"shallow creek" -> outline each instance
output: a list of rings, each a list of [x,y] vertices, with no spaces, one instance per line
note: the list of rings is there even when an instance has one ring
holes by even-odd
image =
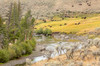
[[[35,63],[39,61],[45,60],[49,58],[53,58],[57,56],[64,54],[68,51],[66,49],[68,49],[68,48],[70,49],[71,48],[74,46],[77,45],[77,49],[81,49],[82,48],[82,44],[81,43],[83,41],[79,40],[80,37],[77,38],[75,38],[76,41],[76,39],[80,41],[77,41],[77,42],[69,42],[67,40],[72,39],[74,37],[70,38],[69,36],[65,36],[65,37],[58,37],[58,36],[55,36],[55,37],[45,37],[45,36],[40,36],[40,37],[39,36],[38,37],[35,37],[37,39],[36,41],[37,41],[37,43],[38,44],[36,50],[43,52],[44,55],[38,56],[38,57],[34,57],[34,59],[32,60],[32,63]],[[62,39],[62,38],[65,38],[65,39]],[[65,37],[66,37],[66,38]],[[74,39],[73,39],[74,40]],[[39,46],[40,46],[40,47]]]
[[[53,58],[60,55],[64,54],[68,51],[66,49],[73,47],[75,45],[79,46],[77,48],[77,49],[81,49],[82,48],[82,44],[79,43],[81,42],[68,42],[64,40],[58,39],[47,37],[44,39],[46,40],[42,39],[44,38],[37,40],[39,44],[41,44],[45,45],[40,48],[42,49],[46,49],[42,51],[44,51],[44,55],[37,57],[34,58],[32,62],[33,63],[35,63],[39,61],[45,60],[49,58]],[[47,43],[46,44],[46,42],[47,42]],[[37,47],[37,49],[38,49],[38,48]],[[47,51],[49,52],[46,52]]]

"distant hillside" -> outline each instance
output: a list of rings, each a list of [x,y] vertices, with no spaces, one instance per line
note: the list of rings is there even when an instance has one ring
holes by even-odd
[[[42,17],[46,17],[47,15],[51,15],[52,17],[52,13],[54,13],[58,11],[64,11],[62,10],[69,11],[67,10],[74,11],[88,12],[86,11],[91,12],[100,12],[100,0],[20,0],[22,4],[23,14],[25,14],[28,9],[31,9],[32,10],[32,14],[36,17],[39,17],[37,16]],[[0,0],[0,13],[2,16],[6,16],[5,15],[8,11],[9,3],[15,1],[17,2],[19,0]]]

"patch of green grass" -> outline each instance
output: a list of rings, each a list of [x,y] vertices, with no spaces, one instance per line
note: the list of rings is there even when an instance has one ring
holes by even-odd
[[[0,64],[4,64],[5,63],[0,63]]]

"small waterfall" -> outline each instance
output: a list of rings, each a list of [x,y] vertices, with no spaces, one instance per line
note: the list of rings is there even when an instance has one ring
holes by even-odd
[[[48,59],[45,55],[43,56],[35,57],[33,61],[31,62],[34,63],[44,60]]]

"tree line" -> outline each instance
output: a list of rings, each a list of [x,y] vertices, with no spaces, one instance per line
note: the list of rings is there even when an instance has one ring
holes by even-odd
[[[23,18],[22,17],[22,13],[21,4],[19,1],[18,3],[14,2],[15,3],[11,3],[9,9],[7,16],[7,19],[4,19],[4,18],[0,16],[0,50],[1,48],[0,53],[0,62],[7,62],[8,60],[21,57],[23,55],[27,54],[31,54],[34,49],[36,43],[34,38],[32,37],[33,33],[34,23],[35,23],[35,19],[36,18],[32,17],[31,12],[31,10],[27,11],[27,12]]]

